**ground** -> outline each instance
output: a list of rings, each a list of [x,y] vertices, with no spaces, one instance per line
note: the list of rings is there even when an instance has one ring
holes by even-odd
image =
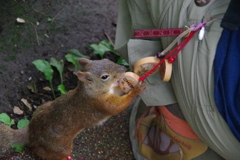
[[[64,57],[70,49],[78,49],[82,54],[90,55],[93,60],[99,58],[92,54],[92,50],[87,45],[97,43],[103,40],[110,39],[114,40],[116,28],[118,1],[102,0],[29,0],[0,0],[0,86],[1,90],[0,95],[0,113],[7,113],[16,123],[25,116],[30,119],[33,112],[29,110],[27,106],[22,103],[20,99],[26,99],[32,107],[37,106],[44,102],[52,99],[51,91],[46,91],[42,88],[49,86],[48,81],[44,80],[43,74],[36,69],[32,62],[37,59],[49,60],[53,57],[59,60],[62,59],[65,61],[65,67],[69,65]],[[131,149],[128,133],[128,125],[131,108],[129,108],[120,114],[111,118],[104,125],[84,130],[74,141],[74,147],[72,157],[78,160],[112,160],[130,160],[134,159]],[[39,159],[31,154],[27,147],[23,152],[17,153],[10,151],[2,159],[6,160],[11,159]],[[75,76],[67,69],[65,69],[64,76],[64,84],[69,91],[76,86],[77,80]],[[24,111],[24,115],[17,115],[13,113],[13,106],[18,106]],[[22,24],[16,22],[16,18],[23,18],[26,22]],[[35,86],[38,91],[33,93],[30,86]],[[55,86],[59,81],[59,77],[54,82]],[[109,58],[115,59],[110,54]],[[55,79],[58,75],[54,75]]]

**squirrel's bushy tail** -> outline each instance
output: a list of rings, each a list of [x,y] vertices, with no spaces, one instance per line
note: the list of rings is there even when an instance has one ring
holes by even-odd
[[[12,146],[10,145],[17,144],[24,144],[28,143],[28,127],[23,128],[21,129],[15,130],[2,123],[0,123],[0,157],[4,155],[4,153]]]

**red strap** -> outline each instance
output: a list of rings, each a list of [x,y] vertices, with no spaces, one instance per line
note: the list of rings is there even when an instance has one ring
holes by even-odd
[[[166,29],[154,29],[138,30],[134,31],[134,38],[149,38],[166,37],[177,36],[181,34],[183,31],[183,29],[181,28],[170,28]]]
[[[193,37],[195,33],[199,31],[201,28],[205,26],[207,22],[204,22],[200,23],[191,25],[191,28],[194,27],[186,39],[185,39],[171,51],[156,65],[149,71],[143,76],[139,78],[139,81],[144,81],[147,77],[151,75],[151,73],[157,69],[164,61],[166,59],[171,57],[169,56],[172,56],[174,60],[178,54]],[[146,38],[151,37],[151,38],[155,37],[164,36],[172,36],[177,35],[179,36],[183,31],[183,29],[181,28],[171,28],[167,29],[158,29],[142,30],[138,30],[134,32],[134,37],[137,38]],[[173,63],[174,61],[170,62]]]
[[[143,76],[139,78],[139,81],[144,81],[147,77],[151,75],[151,73],[157,69],[160,65],[161,64],[163,63],[165,59],[167,59],[171,56],[172,56],[176,57],[177,55],[184,47],[191,39],[197,31],[192,31],[189,36],[185,39],[177,46],[164,57],[164,58],[160,60],[158,64],[157,64],[149,71]]]

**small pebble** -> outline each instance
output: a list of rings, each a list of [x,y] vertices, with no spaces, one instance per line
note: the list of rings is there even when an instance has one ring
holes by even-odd
[[[25,20],[21,18],[17,18],[16,21],[19,23],[25,23]]]

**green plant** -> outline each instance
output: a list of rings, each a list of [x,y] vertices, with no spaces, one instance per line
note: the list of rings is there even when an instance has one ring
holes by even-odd
[[[14,144],[10,146],[12,147],[10,148],[13,148],[15,152],[20,152],[24,149],[25,145],[26,144]]]
[[[126,61],[126,60],[121,57],[119,57],[117,61],[117,64],[123,65],[128,67],[129,65]]]
[[[116,63],[122,65],[123,65],[128,67],[129,65],[120,55],[115,49],[114,51],[114,46],[108,40],[104,40],[97,44],[89,44],[88,46],[93,49],[93,53],[99,55],[101,59],[103,59],[106,52],[110,52],[118,56],[119,56]],[[79,70],[79,64],[77,60],[80,58],[85,58],[89,59],[91,58],[82,54],[77,50],[76,49],[72,49],[70,50],[69,50],[67,55],[65,55],[65,58],[71,63],[75,66],[75,70]]]
[[[39,71],[43,72],[45,76],[45,79],[49,81],[52,92],[54,99],[56,98],[53,86],[52,80],[54,71],[52,68],[52,66],[56,68],[60,76],[60,81],[61,81],[60,85],[57,86],[57,89],[62,93],[60,94],[64,94],[67,92],[63,83],[63,76],[64,66],[64,62],[63,60],[59,60],[59,61],[54,58],[51,58],[50,60],[50,64],[48,61],[40,59],[36,60],[32,62],[36,67]],[[128,66],[128,63],[121,57],[117,51],[115,51],[113,45],[108,40],[104,40],[97,44],[93,44],[87,45],[92,48],[94,53],[100,56],[100,58],[104,58],[104,54],[107,52],[110,52],[120,57],[118,58],[117,63],[118,64]],[[90,57],[82,54],[77,50],[76,49],[72,49],[68,51],[68,52],[65,56],[66,60],[74,65],[74,69],[75,71],[80,70],[80,66],[78,62],[78,59],[81,58],[85,58],[90,59]]]
[[[62,82],[60,82],[61,84],[57,86],[58,90],[62,93],[60,94],[65,94],[66,92],[65,85],[64,87],[63,80],[63,75],[64,65],[64,61],[62,60],[57,61],[55,58],[51,58],[50,60],[50,64],[56,68],[60,76],[60,80]]]
[[[17,123],[17,128],[20,129],[25,127],[28,126],[30,121],[25,117],[23,119],[19,120],[18,125]],[[14,144],[10,146],[17,152],[20,152],[24,149],[25,145],[26,144]]]
[[[104,58],[104,54],[107,52],[110,52],[120,57],[118,59],[117,61],[117,65],[118,64],[126,66],[130,65],[120,56],[120,55],[115,49],[114,51],[114,46],[109,42],[111,41],[105,40],[102,41],[98,44],[93,44],[87,45],[91,48],[92,48],[94,53],[98,55],[102,58]]]
[[[4,123],[5,124],[10,127],[10,126],[14,124],[14,120],[9,117],[6,113],[1,113],[0,116],[0,121]]]
[[[65,86],[64,86],[63,82],[63,78],[64,62],[63,60],[59,60],[59,61],[54,58],[51,58],[50,60],[50,64],[48,61],[40,59],[36,60],[32,62],[38,70],[44,73],[45,77],[45,79],[49,81],[52,92],[54,98],[55,100],[56,96],[54,90],[52,81],[54,70],[53,71],[52,66],[56,68],[60,76],[60,85],[57,86],[57,89],[62,93],[60,94],[65,94],[66,92]]]
[[[48,17],[47,20],[49,22],[53,21],[52,20],[52,18]]]
[[[5,113],[1,113],[0,116],[0,121],[4,123],[5,124],[10,127],[11,125],[15,124],[13,119],[12,119]],[[28,126],[29,122],[29,121],[25,116],[24,119],[19,120],[18,125],[17,123],[17,128],[20,129],[25,127]],[[23,150],[25,145],[23,144],[15,144],[10,146],[17,152],[19,152]]]
[[[110,42],[106,40],[101,41],[99,44],[89,44],[88,46],[92,48],[94,53],[98,55],[102,58],[104,57],[105,52],[110,51],[114,53],[115,54],[119,55],[114,49]]]
[[[80,68],[78,61],[79,58],[85,58],[89,59],[91,58],[82,54],[77,50],[76,49],[72,49],[67,52],[69,53],[65,55],[65,59],[66,58],[68,62],[72,63],[75,67],[75,69],[76,71],[80,69],[79,66]]]
[[[44,73],[45,77],[45,79],[49,81],[52,92],[54,99],[56,98],[56,97],[53,86],[52,81],[54,71],[53,70],[49,62],[45,60],[39,59],[37,60],[35,60],[32,62],[38,70]]]
[[[24,118],[18,121],[17,128],[20,129],[25,127],[28,126],[30,121],[25,117]]]

